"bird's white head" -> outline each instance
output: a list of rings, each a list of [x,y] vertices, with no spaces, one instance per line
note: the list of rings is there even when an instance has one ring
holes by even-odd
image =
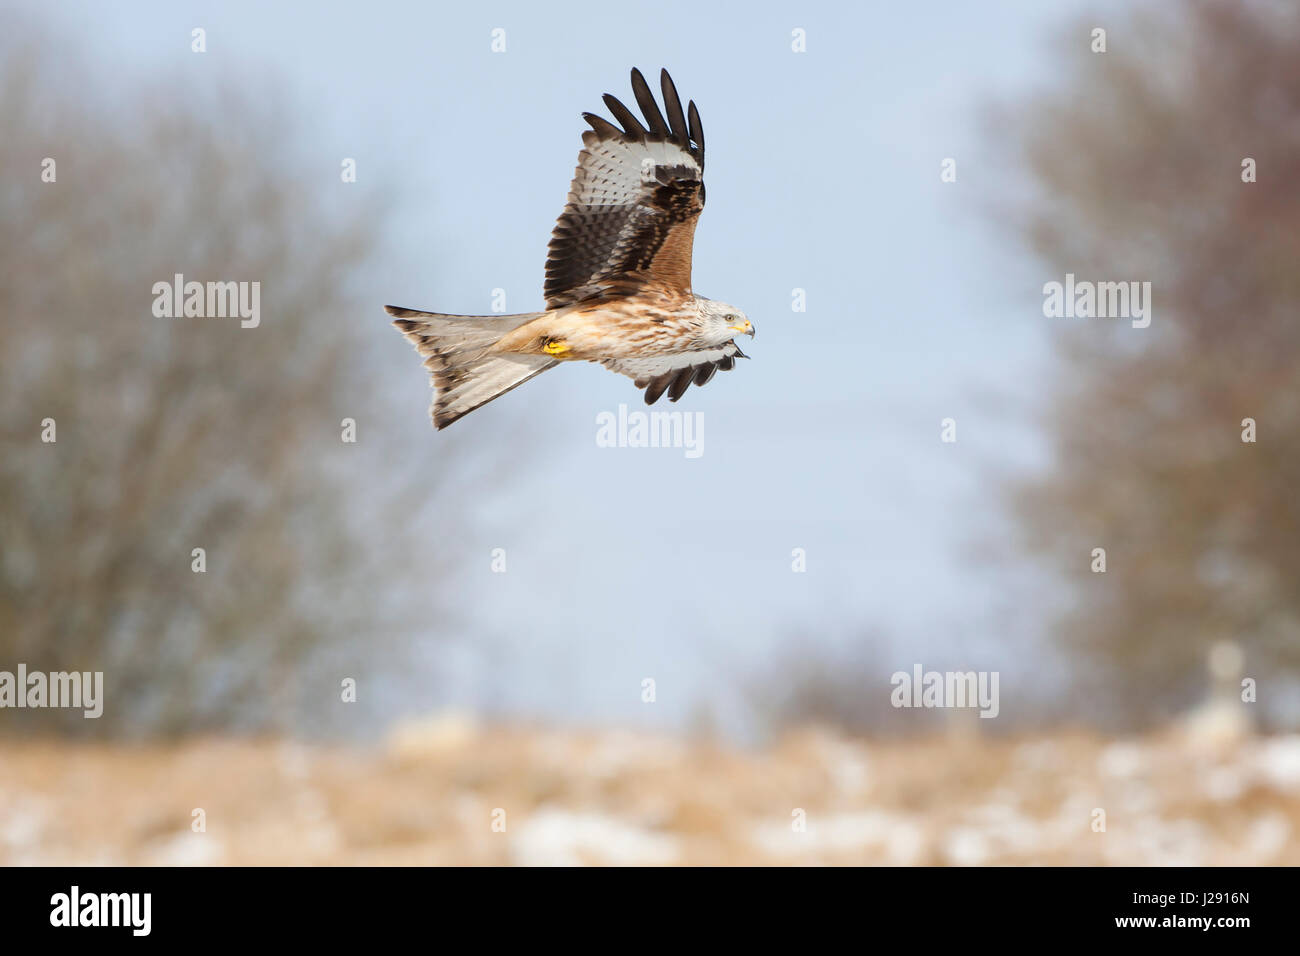
[[[727,303],[697,297],[704,320],[704,332],[709,344],[718,345],[733,339],[737,334],[747,334],[754,338],[755,332],[753,324],[741,310]]]

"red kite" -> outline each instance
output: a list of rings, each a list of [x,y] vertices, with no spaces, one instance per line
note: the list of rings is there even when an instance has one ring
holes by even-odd
[[[640,71],[632,69],[632,88],[647,125],[614,96],[606,94],[603,100],[622,128],[592,113],[582,114],[589,126],[566,206],[553,231],[546,264],[545,311],[505,316],[450,315],[385,306],[425,360],[436,393],[430,411],[436,429],[444,428],[473,410],[564,361],[592,361],[633,379],[651,405],[665,393],[675,403],[692,383],[702,385],[744,355],[733,339],[739,333],[755,334],[752,324],[738,308],[691,292],[693,234],[704,203],[704,136],[694,101],[684,113],[675,87],[666,70],[660,73],[666,119]]]

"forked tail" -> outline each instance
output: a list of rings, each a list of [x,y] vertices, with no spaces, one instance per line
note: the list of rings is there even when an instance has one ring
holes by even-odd
[[[436,429],[445,428],[466,414],[520,385],[559,363],[548,356],[494,351],[494,346],[505,334],[546,313],[532,313],[491,317],[440,314],[387,306],[386,311],[394,317],[394,323],[414,345],[430,372],[435,395],[429,409]]]

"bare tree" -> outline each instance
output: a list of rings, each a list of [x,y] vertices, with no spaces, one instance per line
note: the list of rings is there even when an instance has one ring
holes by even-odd
[[[1059,87],[1002,110],[995,125],[1028,173],[1029,185],[1011,219],[1051,270],[1046,279],[1145,280],[1152,285],[1152,321],[1144,330],[1114,319],[1058,320],[1062,377],[1045,415],[1056,453],[1052,473],[1014,489],[1030,552],[1058,568],[1074,599],[1058,630],[1092,716],[1116,724],[1165,718],[1205,692],[1204,655],[1212,641],[1229,638],[1246,648],[1248,672],[1273,684],[1295,675],[1300,655],[1300,273],[1300,9],[1290,3],[1199,0],[1157,7],[1107,23],[1107,53],[1091,50],[1091,23],[1074,25],[1065,42],[1073,51]],[[1093,548],[1106,549],[1106,573],[1091,571]],[[1256,424],[1258,441],[1244,442],[1248,418]]]
[[[401,670],[393,641],[443,631],[442,602],[451,563],[425,541],[457,534],[468,520],[462,508],[437,506],[468,470],[492,468],[493,454],[456,455],[458,436],[420,450],[400,441],[383,387],[376,387],[371,342],[391,334],[374,293],[360,296],[384,208],[381,199],[326,174],[309,186],[293,125],[284,112],[237,93],[213,95],[169,82],[139,94],[130,108],[104,106],[74,94],[60,71],[69,57],[55,56],[39,38],[11,39],[0,89],[0,117],[7,139],[0,153],[0,240],[7,261],[0,275],[0,543],[0,670],[104,671],[108,701],[104,718],[84,721],[79,711],[0,710],[0,728],[88,734],[170,734],[218,728],[319,727],[339,717],[340,677]],[[178,274],[189,280],[260,282],[261,324],[244,329],[239,318],[157,317],[154,285]],[[363,438],[356,445],[342,441],[343,418],[354,418]],[[56,441],[41,440],[52,420]]]

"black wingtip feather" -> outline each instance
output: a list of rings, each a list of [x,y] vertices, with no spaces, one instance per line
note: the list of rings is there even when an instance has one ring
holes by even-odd
[[[674,374],[670,372],[659,376],[649,382],[645,392],[645,402],[648,406],[656,403],[670,383]]]
[[[689,132],[678,94],[670,75],[666,69],[661,69],[661,89],[672,135],[677,142],[684,147],[689,149]]]
[[[581,115],[600,139],[619,139],[643,142],[647,140],[673,142],[692,155],[702,170],[704,165],[704,144],[702,126],[697,108],[692,100],[684,115],[681,100],[671,76],[666,69],[661,69],[660,80],[664,106],[662,110],[643,74],[636,67],[631,70],[631,83],[637,104],[644,114],[648,129],[638,116],[613,94],[603,94],[603,101],[621,128],[598,115],[586,112]]]
[[[698,110],[693,100],[689,102],[688,109],[689,131],[691,139],[702,148],[706,145]]]
[[[611,94],[603,94],[603,100],[616,119],[623,127],[626,134],[640,141],[644,141],[647,131],[632,112],[619,100]]]
[[[672,382],[668,390],[668,395],[670,402],[676,402],[684,393],[690,385],[695,376],[696,372],[694,368],[687,367],[678,372]]]
[[[631,72],[631,78],[634,95],[649,125],[650,132],[657,136],[669,137],[670,131],[647,83],[639,69],[633,68]]]
[[[601,116],[588,112],[583,112],[582,117],[601,138],[616,139],[623,135],[623,131]]]

